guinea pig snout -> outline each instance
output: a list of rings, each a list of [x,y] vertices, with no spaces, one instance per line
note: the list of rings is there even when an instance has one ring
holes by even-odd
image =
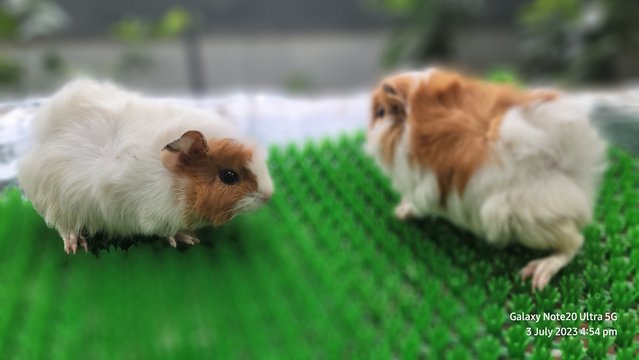
[[[268,192],[264,192],[260,193],[260,199],[262,202],[266,202],[270,200],[272,196],[273,192],[271,191],[266,191]]]

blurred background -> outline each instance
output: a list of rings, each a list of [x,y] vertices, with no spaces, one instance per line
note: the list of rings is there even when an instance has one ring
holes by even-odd
[[[307,93],[367,88],[389,69],[421,67],[431,63],[445,63],[497,78],[520,78],[526,81],[549,81],[573,84],[631,81],[639,75],[639,23],[634,18],[639,12],[639,2],[632,0],[328,0],[321,1],[275,0],[265,2],[257,0],[188,0],[184,1],[150,0],[127,1],[47,0],[3,0],[0,6],[0,98],[9,98],[48,93],[73,76],[83,74],[114,79],[129,86],[158,93],[193,94],[242,89],[275,89],[287,92]]]

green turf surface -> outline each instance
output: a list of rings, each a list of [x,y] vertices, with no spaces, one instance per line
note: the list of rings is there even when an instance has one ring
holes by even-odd
[[[519,247],[498,251],[443,221],[399,222],[390,215],[399,197],[390,190],[388,182],[361,151],[361,135],[299,148],[273,149],[270,162],[277,193],[269,204],[256,213],[244,215],[218,229],[200,232],[203,244],[179,252],[163,242],[137,239],[126,251],[112,246],[94,254],[65,255],[61,240],[21,198],[17,190],[10,190],[0,197],[0,359],[144,359],[148,358],[283,359],[417,358],[446,359],[549,358],[552,349],[562,350],[564,359],[601,358],[633,359],[637,356],[639,323],[636,310],[639,293],[639,177],[637,162],[615,150],[598,203],[596,223],[585,230],[587,240],[582,253],[539,294],[531,294],[530,283],[519,283],[516,272],[528,261],[540,255]],[[514,322],[507,319],[511,312],[617,314],[617,321],[571,321]],[[526,336],[526,327],[553,329],[558,326],[583,328],[600,334],[550,337]]]

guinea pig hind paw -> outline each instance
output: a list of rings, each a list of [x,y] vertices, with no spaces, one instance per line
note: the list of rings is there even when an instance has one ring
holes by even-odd
[[[178,247],[177,246],[177,243],[175,237],[176,236],[170,236],[166,238],[169,243],[170,246],[174,248]]]
[[[82,247],[86,253],[87,251],[88,253],[88,244],[85,238],[81,236],[78,237],[78,242],[81,248]]]
[[[565,254],[554,254],[545,258],[534,260],[528,263],[520,272],[522,280],[526,280],[527,278],[532,277],[531,283],[532,289],[541,291],[550,281],[553,276],[570,261],[571,257]]]
[[[520,274],[522,282],[529,278],[530,276],[534,274],[535,268],[536,270],[538,260],[533,260],[535,261],[530,261],[525,267],[520,270]]]
[[[402,201],[394,210],[394,214],[396,218],[402,221],[405,221],[416,217],[413,207],[408,201]]]

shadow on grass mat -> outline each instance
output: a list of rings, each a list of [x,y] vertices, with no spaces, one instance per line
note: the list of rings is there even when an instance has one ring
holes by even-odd
[[[83,253],[67,257],[60,240],[13,188],[0,197],[0,359],[66,359],[215,358],[224,359],[387,358],[478,359],[516,358],[547,359],[561,351],[563,359],[599,358],[635,359],[639,350],[637,306],[639,295],[639,173],[636,161],[615,149],[597,207],[597,221],[587,229],[584,250],[560,273],[542,293],[532,294],[529,285],[518,282],[517,271],[528,261],[540,255],[518,247],[500,252],[442,221],[400,223],[390,215],[397,198],[370,160],[361,154],[361,135],[296,148],[272,149],[270,163],[277,191],[270,204],[257,212],[241,216],[221,228],[200,232],[203,244],[177,252],[161,239],[127,239],[115,245],[93,242],[98,256]],[[510,321],[509,313],[544,314],[576,314],[577,320]],[[566,336],[530,336],[526,333],[562,327]],[[579,320],[585,313],[613,316],[610,320]]]

